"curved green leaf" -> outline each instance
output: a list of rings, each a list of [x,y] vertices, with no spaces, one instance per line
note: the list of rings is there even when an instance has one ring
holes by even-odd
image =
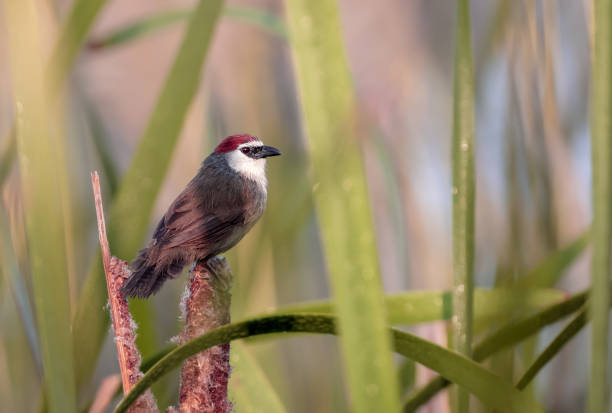
[[[521,393],[510,384],[475,362],[460,355],[418,337],[395,329],[391,329],[396,352],[439,372],[449,379],[462,385],[488,405],[504,412],[519,412],[539,410],[538,406],[525,394]],[[287,315],[264,317],[245,321],[220,327],[190,341],[170,352],[154,365],[124,398],[113,412],[118,413],[126,411],[130,404],[159,378],[180,365],[183,360],[207,348],[234,340],[256,335],[285,332],[295,332],[325,334],[336,334],[335,319],[331,316],[315,314],[305,314],[301,315]],[[379,383],[372,381],[367,391],[378,392]]]
[[[478,344],[474,346],[473,359],[481,362],[491,355],[501,350],[514,345],[537,332],[547,325],[554,323],[580,309],[586,301],[588,293],[584,292],[575,295],[563,302],[551,306],[532,315],[525,316],[507,323],[494,332],[490,333]],[[425,386],[414,391],[404,402],[403,412],[412,412],[430,399],[439,391],[448,386],[449,382],[442,377],[436,377]]]
[[[583,309],[555,338],[544,350],[529,367],[517,383],[516,387],[520,390],[524,389],[532,380],[537,374],[564,346],[568,342],[586,325],[588,318],[586,309]]]
[[[410,291],[384,297],[391,325],[408,325],[449,319],[452,315],[451,304],[452,292],[420,291]],[[498,316],[507,312],[518,305],[525,311],[536,309],[549,305],[563,299],[566,294],[558,290],[547,289],[522,291],[504,288],[491,290],[475,290],[475,317],[476,321],[487,325]],[[252,317],[255,318],[276,315],[292,315],[308,313],[333,314],[331,301],[325,300],[290,305]],[[144,373],[167,354],[176,348],[176,345],[172,344],[154,354],[144,359],[141,368]],[[234,346],[231,351],[236,351]],[[118,391],[117,396],[122,392]]]
[[[490,290],[476,289],[474,297],[474,314],[475,322],[486,325],[513,310],[528,311],[545,307],[560,301],[566,296],[563,291],[552,289],[535,289],[527,290],[516,288],[500,288]],[[407,291],[386,296],[384,299],[389,325],[409,325],[450,319],[452,315],[452,291]],[[271,311],[267,314],[282,314],[315,312],[329,314],[333,313],[332,303],[328,300],[320,300],[290,305]]]
[[[550,255],[533,270],[515,280],[510,279],[508,283],[515,287],[546,288],[554,286],[567,268],[581,255],[590,241],[590,230],[589,230],[565,247],[556,251]]]
[[[115,30],[99,39],[94,39],[89,42],[89,47],[95,49],[107,48],[123,44],[148,34],[161,30],[179,22],[183,22],[192,16],[192,10],[170,10],[146,17],[134,22],[128,24]],[[258,8],[246,6],[227,6],[223,11],[224,16],[240,20],[253,25],[282,38],[286,38],[286,31],[283,20],[274,14]]]
[[[495,352],[513,345],[530,336],[541,329],[542,327],[556,322],[578,310],[586,302],[587,296],[587,292],[574,295],[567,300],[540,311],[532,315],[522,317],[514,321],[509,322],[487,336],[474,347],[473,358],[478,361],[482,361]]]
[[[477,397],[488,406],[502,412],[534,412],[543,410],[531,399],[529,394],[520,392],[510,383],[486,369],[477,362],[413,335],[393,329],[395,350],[399,353],[437,372],[447,379],[457,384]]]
[[[152,115],[128,170],[122,181],[108,220],[108,232],[112,250],[115,255],[123,257],[134,257],[148,229],[151,210],[168,166],[188,108],[197,89],[200,78],[200,73],[222,4],[222,0],[201,0],[191,17],[186,33]],[[88,276],[79,301],[74,321],[74,339],[78,343],[76,357],[80,378],[88,377],[93,367],[108,328],[108,314],[103,308],[107,300],[105,282],[98,256]]]

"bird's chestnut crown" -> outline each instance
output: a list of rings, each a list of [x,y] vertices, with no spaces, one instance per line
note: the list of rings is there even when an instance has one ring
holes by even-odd
[[[214,152],[219,153],[227,153],[235,150],[241,145],[246,143],[260,141],[257,137],[251,135],[245,134],[241,134],[237,135],[233,135],[226,138],[215,148]]]
[[[234,154],[238,154],[238,159],[233,159],[232,163],[234,163],[244,156],[254,161],[267,158],[268,157],[281,155],[281,152],[277,149],[273,147],[264,145],[258,138],[250,135],[234,135],[226,138],[219,144],[215,150],[215,153],[222,154],[235,158]]]

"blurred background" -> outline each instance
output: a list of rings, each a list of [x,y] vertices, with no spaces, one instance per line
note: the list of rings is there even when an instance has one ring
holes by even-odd
[[[476,101],[476,282],[478,287],[494,287],[504,277],[515,277],[530,270],[550,254],[582,236],[590,220],[590,154],[588,128],[588,93],[592,7],[590,0],[475,0],[471,1]],[[339,0],[342,28],[358,108],[364,158],[374,218],[383,283],[386,293],[415,289],[448,289],[452,286],[451,213],[451,151],[455,4],[439,0],[385,0],[374,2]],[[330,296],[312,196],[313,187],[282,0],[229,0],[214,33],[196,94],[180,133],[149,224],[149,233],[164,211],[197,170],[204,157],[227,135],[247,132],[280,149],[284,156],[268,161],[269,203],[263,219],[228,256],[235,276],[232,318],[237,320],[287,304]],[[67,263],[72,313],[98,250],[89,172],[99,169],[107,208],[144,131],[184,33],[185,15],[196,3],[182,0],[134,0],[127,2],[109,1],[99,13],[69,76],[64,102],[67,174],[72,211]],[[0,204],[3,242],[0,290],[0,398],[7,412],[36,412],[40,405],[41,365],[28,263],[19,167],[11,142],[15,116],[5,16],[0,15],[0,150]],[[301,336],[276,340],[257,340],[244,349],[254,357],[288,412],[349,412],[335,337]],[[587,328],[539,375],[534,391],[549,412],[581,412],[585,404],[589,345]],[[168,344],[181,328],[178,306],[185,277],[167,284],[146,309],[147,319],[140,338],[145,357]],[[68,0],[40,0],[38,7],[43,60],[50,56],[59,28],[73,2]],[[102,379],[118,371],[114,345],[108,334],[92,379],[81,395],[81,405],[91,399]],[[588,258],[584,253],[555,285],[572,293],[589,286]],[[438,322],[410,328],[420,336],[446,344],[446,323]],[[154,388],[162,406],[175,402],[178,389],[176,374]],[[109,36],[124,28],[155,16],[159,19],[147,30],[109,41]],[[443,393],[421,409],[425,412],[448,411],[446,397]],[[539,348],[560,330],[553,325],[527,346]],[[515,368],[523,365],[520,354],[498,370],[511,377]],[[432,374],[420,366],[416,373],[416,385],[424,384]]]

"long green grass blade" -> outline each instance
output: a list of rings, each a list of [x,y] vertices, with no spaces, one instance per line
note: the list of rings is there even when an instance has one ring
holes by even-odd
[[[537,374],[564,346],[568,342],[586,325],[588,319],[586,310],[582,310],[575,317],[553,340],[536,359],[529,367],[519,380],[516,386],[519,390],[524,389],[533,379]]]
[[[179,22],[183,22],[190,18],[192,14],[192,10],[169,10],[143,18],[119,28],[98,39],[94,39],[89,42],[89,47],[96,49],[104,49],[115,46],[122,45],[146,35],[159,31]],[[269,12],[258,8],[246,6],[227,6],[223,11],[224,16],[240,20],[259,28],[279,37],[286,38],[286,29],[281,18]]]
[[[283,413],[287,412],[278,395],[272,386],[261,367],[246,345],[240,342],[233,342],[231,350],[232,372],[230,379],[229,388],[230,395],[234,402],[236,411],[247,413]]]
[[[559,290],[549,289],[533,289],[529,290],[519,289],[502,288],[490,290],[476,289],[474,296],[474,316],[475,324],[489,325],[493,321],[518,308],[525,312],[548,306],[565,298],[565,293]],[[409,325],[451,319],[452,315],[452,292],[434,291],[409,291],[385,296],[384,300],[389,325]],[[321,300],[289,305],[272,311],[271,314],[310,313],[314,312],[329,314],[333,314],[333,305],[331,301]]]
[[[591,413],[608,411],[610,391],[607,376],[607,363],[610,291],[607,287],[609,282],[611,269],[610,254],[612,231],[612,121],[610,117],[612,111],[612,42],[612,0],[595,0],[594,5],[595,24],[594,31],[594,50],[592,66],[591,107],[592,188],[593,200],[593,251],[591,265],[593,291],[589,309],[592,317],[592,330],[590,369],[591,367],[588,401],[588,408]]]
[[[76,411],[76,394],[70,320],[70,304],[62,203],[60,195],[61,179],[57,166],[61,161],[60,150],[63,146],[47,111],[48,100],[41,55],[36,7],[33,1],[4,1],[6,25],[9,36],[9,47],[13,89],[15,97],[17,144],[25,206],[26,230],[33,289],[49,410],[53,413],[68,413]]]
[[[395,348],[397,352],[439,373],[447,379],[455,383],[476,396],[488,406],[499,411],[512,412],[537,412],[542,410],[531,398],[528,394],[519,392],[508,382],[486,369],[476,362],[461,355],[429,342],[416,336],[393,329]]]
[[[560,320],[576,311],[582,307],[586,301],[588,293],[585,292],[577,294],[562,302],[551,306],[536,313],[518,319],[505,324],[481,340],[475,347],[473,353],[474,360],[481,361],[485,359],[495,352],[513,345],[530,336],[545,326]]]
[[[575,295],[563,302],[553,305],[534,314],[522,317],[507,323],[485,337],[474,347],[473,360],[480,362],[497,352],[514,345],[531,336],[546,326],[558,321],[580,309],[585,304],[587,297],[587,292]],[[448,386],[449,382],[441,376],[433,379],[425,386],[416,390],[405,399],[403,407],[403,412],[412,412],[428,401],[439,391]]]
[[[58,41],[51,55],[46,75],[49,84],[52,98],[61,90],[67,78],[71,67],[92,25],[95,18],[105,4],[107,0],[76,0],[69,13],[65,23],[62,24]]]
[[[397,378],[393,370],[390,341],[386,327],[386,320],[368,192],[359,144],[354,123],[353,91],[343,45],[337,3],[333,0],[291,0],[286,3],[290,40],[293,47],[296,75],[300,95],[305,128],[309,142],[316,188],[314,195],[324,247],[326,264],[331,280],[334,302],[342,333],[341,345],[352,406],[355,412],[394,411],[399,410],[399,394]]]
[[[458,354],[413,335],[391,328],[395,349],[399,353],[437,371],[451,380],[461,384],[488,405],[503,412],[540,411],[539,407],[526,395],[521,393],[506,381],[493,374],[477,363]],[[317,314],[303,314],[262,317],[220,327],[188,342],[170,352],[153,366],[125,397],[115,409],[115,413],[124,412],[136,398],[158,379],[180,365],[183,360],[203,350],[222,343],[257,335],[285,332],[293,332],[327,334],[336,334],[336,321],[334,317]]]
[[[542,262],[534,269],[523,276],[520,276],[516,281],[508,282],[513,286],[519,287],[540,288],[548,288],[554,286],[563,274],[566,269],[583,253],[590,241],[590,231],[588,231],[563,248],[553,253]]]
[[[113,31],[99,39],[89,40],[88,47],[95,49],[109,48],[114,46],[121,45],[145,35],[168,27],[178,22],[184,22],[192,15],[191,10],[170,10],[146,17],[134,22],[128,24]]]
[[[40,350],[38,346],[39,340],[29,295],[22,275],[19,271],[10,237],[8,218],[2,210],[2,205],[0,202],[0,270],[5,280],[5,284],[9,291],[7,293],[11,294],[17,307],[21,322],[33,355],[39,368],[42,364]]]
[[[455,59],[453,141],[452,149],[453,155],[453,278],[454,282],[453,295],[452,345],[455,350],[469,357],[471,353],[471,346],[473,326],[474,248],[475,187],[474,156],[474,89],[469,0],[459,0],[457,6],[456,52]],[[469,395],[460,388],[452,404],[457,406],[459,412],[466,413],[469,408]]]
[[[45,74],[49,91],[49,96],[52,100],[62,88],[68,76],[69,72],[87,33],[99,11],[106,2],[106,0],[76,0],[71,10],[65,23],[62,24],[59,38],[52,52],[49,64],[45,65]],[[10,139],[9,148],[4,154],[0,163],[0,187],[2,187],[4,181],[9,171],[13,164],[15,150],[16,146],[14,138],[14,132],[12,129],[7,139]]]
[[[108,221],[108,231],[111,247],[114,254],[127,258],[133,257],[142,243],[147,231],[152,207],[164,177],[186,113],[199,84],[200,73],[222,4],[222,0],[201,0],[191,18],[184,38],[153,113],[134,156],[131,165],[122,181]],[[79,344],[76,355],[79,371],[78,377],[82,379],[89,377],[108,328],[108,314],[103,308],[107,300],[105,283],[99,259],[97,259],[87,279],[81,295],[74,323],[75,339]]]

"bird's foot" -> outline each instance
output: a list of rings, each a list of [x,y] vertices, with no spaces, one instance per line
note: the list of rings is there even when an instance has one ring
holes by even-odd
[[[210,273],[219,284],[220,288],[225,291],[229,291],[233,283],[233,276],[228,262],[225,257],[216,256],[206,260],[205,265]]]

